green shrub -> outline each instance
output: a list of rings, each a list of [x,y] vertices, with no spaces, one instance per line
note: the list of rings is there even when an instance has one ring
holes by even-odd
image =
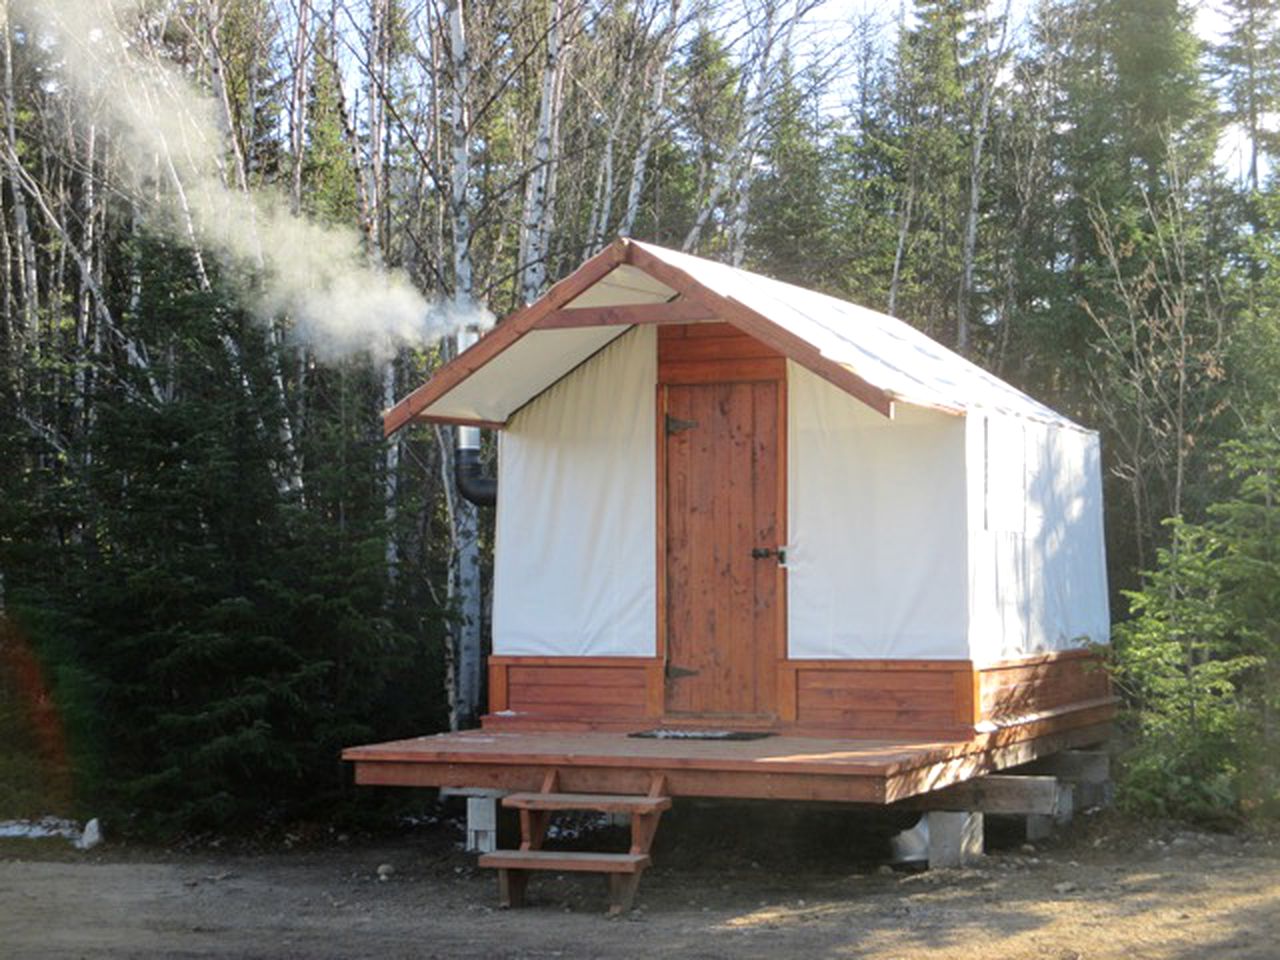
[[[1268,434],[1224,447],[1224,458],[1235,486],[1234,496],[1209,508],[1210,520],[1198,525],[1171,519],[1171,545],[1159,552],[1156,569],[1147,573],[1142,590],[1129,593],[1133,618],[1116,628],[1115,676],[1130,702],[1133,745],[1126,758],[1120,801],[1133,810],[1194,819],[1232,818],[1273,807],[1277,797],[1277,759],[1274,755],[1280,608],[1280,513],[1280,442]]]

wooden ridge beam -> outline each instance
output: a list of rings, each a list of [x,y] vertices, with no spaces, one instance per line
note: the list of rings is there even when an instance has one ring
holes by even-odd
[[[717,315],[704,304],[684,299],[664,302],[575,308],[571,307],[560,308],[544,316],[536,325],[536,329],[566,329],[587,327],[662,324],[683,324],[718,320]]]

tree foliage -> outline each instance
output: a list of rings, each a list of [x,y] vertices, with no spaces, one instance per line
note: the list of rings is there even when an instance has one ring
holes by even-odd
[[[836,21],[806,0],[495,0],[155,0],[119,17],[138,62],[194,85],[218,135],[211,181],[258,212],[281,207],[346,232],[373,268],[400,270],[424,296],[430,337],[391,349],[334,351],[270,298],[269,258],[219,256],[203,247],[163,149],[140,159],[102,92],[83,96],[39,12],[73,0],[4,5],[0,109],[0,598],[39,652],[74,729],[84,791],[154,828],[211,827],[324,802],[343,787],[335,750],[356,739],[422,733],[467,719],[458,695],[486,620],[486,523],[450,492],[451,430],[416,426],[385,443],[378,414],[457,351],[456,327],[514,308],[621,232],[725,260],[892,312],[1103,435],[1110,569],[1122,639],[1119,664],[1142,735],[1131,795],[1150,807],[1186,812],[1275,793],[1255,752],[1272,743],[1276,656],[1265,551],[1267,427],[1280,413],[1280,296],[1276,267],[1276,3],[1229,0],[1227,33],[1210,49],[1177,0],[1042,0],[1028,7],[971,0],[918,0],[900,17]],[[1236,141],[1249,162],[1220,162]]]
[[[1280,439],[1269,429],[1228,444],[1224,452],[1232,480],[1232,495],[1210,507],[1208,520],[1196,525],[1173,519],[1171,545],[1162,548],[1142,590],[1129,593],[1134,617],[1120,626],[1117,638],[1117,675],[1131,699],[1138,738],[1130,756],[1124,798],[1131,807],[1146,812],[1203,818],[1239,815],[1259,807],[1274,809],[1280,796],[1280,767],[1269,745],[1276,743],[1276,713],[1280,702]]]

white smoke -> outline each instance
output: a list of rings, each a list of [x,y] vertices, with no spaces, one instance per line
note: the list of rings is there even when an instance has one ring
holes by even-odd
[[[62,76],[79,103],[110,131],[121,174],[137,194],[152,197],[152,224],[229,263],[248,264],[258,279],[252,305],[263,318],[286,314],[293,320],[293,332],[328,359],[366,350],[382,358],[400,344],[427,344],[464,326],[490,326],[493,318],[483,308],[444,303],[429,304],[402,271],[380,269],[370,264],[355,230],[325,226],[293,214],[279,196],[239,188],[237,172],[228,168],[226,142],[217,101],[199,90],[179,68],[152,48],[145,20],[158,8],[145,0],[22,0],[16,6],[22,19],[45,31],[59,53]]]

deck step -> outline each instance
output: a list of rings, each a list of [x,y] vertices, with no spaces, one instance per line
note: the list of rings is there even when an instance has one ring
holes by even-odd
[[[504,806],[517,809],[552,811],[592,811],[605,813],[646,814],[658,813],[670,809],[672,798],[657,796],[574,793],[544,793],[527,792],[508,795],[502,801]]]
[[[580,872],[634,874],[640,872],[650,865],[650,857],[645,854],[555,851],[532,850],[504,850],[482,855],[479,859],[479,866],[487,868],[527,870],[575,871]]]

